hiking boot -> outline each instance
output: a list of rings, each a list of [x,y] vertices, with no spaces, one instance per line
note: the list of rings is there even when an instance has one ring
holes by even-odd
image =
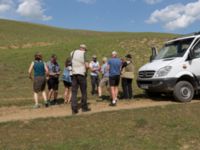
[[[74,115],[78,114],[78,110],[76,109],[74,110],[72,110],[72,115]]]

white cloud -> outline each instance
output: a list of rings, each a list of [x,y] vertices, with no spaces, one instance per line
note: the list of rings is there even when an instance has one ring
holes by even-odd
[[[195,2],[188,3],[184,5],[182,4],[178,4],[170,5],[160,10],[156,10],[152,13],[150,17],[146,22],[152,24],[156,23],[160,23],[164,24],[164,27],[169,30],[174,30],[188,27],[189,26],[195,22],[198,21],[200,21],[200,0],[198,0]]]
[[[161,2],[163,0],[145,0],[146,3],[149,4],[153,5],[154,4]]]
[[[96,0],[78,0],[76,1],[81,2],[87,4],[92,4],[96,2]]]
[[[14,4],[12,0],[0,0],[0,14],[7,12],[7,11],[11,10]]]
[[[33,19],[43,20],[44,21],[51,20],[52,18],[51,16],[47,16],[44,14],[45,10],[42,5],[42,1],[40,0],[20,0],[20,3],[16,11],[18,14],[24,17],[30,18]]]

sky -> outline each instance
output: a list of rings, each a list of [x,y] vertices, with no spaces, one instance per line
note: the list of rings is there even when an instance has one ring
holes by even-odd
[[[0,18],[17,20],[49,25],[59,27],[71,29],[80,29],[100,31],[106,31],[113,32],[111,31],[124,32],[159,32],[180,33],[182,34],[200,31],[200,0],[0,0]]]

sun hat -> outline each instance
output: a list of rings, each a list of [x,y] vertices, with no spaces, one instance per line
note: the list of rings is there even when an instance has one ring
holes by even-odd
[[[97,58],[97,56],[95,55],[93,55],[92,58]]]
[[[102,61],[107,62],[107,57],[103,57]]]
[[[85,44],[81,44],[80,47],[80,48],[87,49],[87,46]]]

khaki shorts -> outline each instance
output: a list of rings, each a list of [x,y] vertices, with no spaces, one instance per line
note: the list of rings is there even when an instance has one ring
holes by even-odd
[[[34,78],[33,87],[34,92],[37,93],[41,92],[45,90],[46,82],[46,78],[42,76],[38,76],[40,77],[36,77]]]
[[[109,86],[109,78],[107,77],[103,77],[101,80],[99,85],[100,87]]]

